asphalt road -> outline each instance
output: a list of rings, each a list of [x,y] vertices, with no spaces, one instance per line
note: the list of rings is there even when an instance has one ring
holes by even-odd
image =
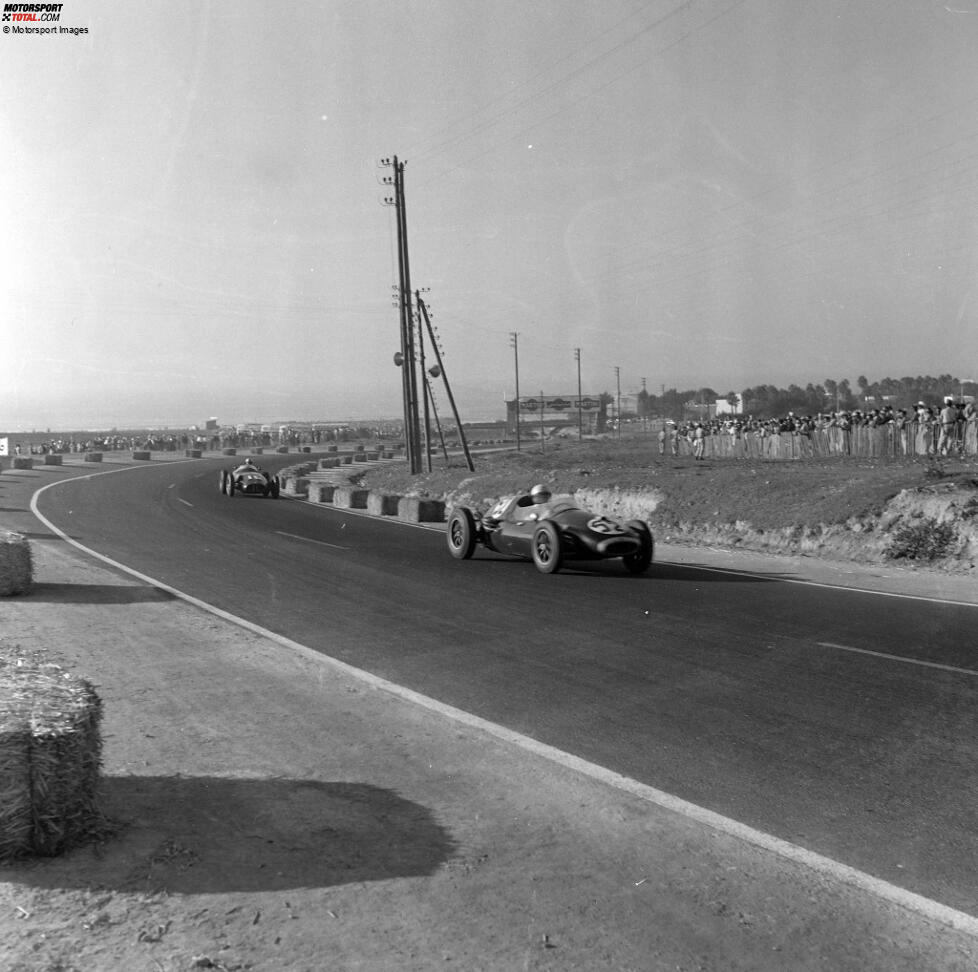
[[[440,532],[291,500],[223,496],[218,490],[218,461],[159,464],[61,482],[38,497],[39,512],[83,545],[194,596],[336,658],[963,911],[978,915],[978,770],[978,663],[974,631],[978,609],[784,583],[774,579],[657,563],[645,577],[630,577],[614,562],[544,577],[528,564],[481,553],[466,563],[450,559]]]

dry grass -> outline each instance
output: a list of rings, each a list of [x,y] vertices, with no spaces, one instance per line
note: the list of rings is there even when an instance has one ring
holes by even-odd
[[[651,441],[628,440],[547,445],[545,453],[538,449],[476,455],[474,474],[458,459],[437,463],[432,472],[412,477],[401,464],[373,469],[362,480],[368,488],[439,497],[465,495],[473,505],[528,488],[534,482],[545,481],[557,492],[571,492],[583,488],[643,491],[657,494],[658,502],[649,519],[653,527],[668,528],[682,522],[725,525],[745,521],[762,530],[847,523],[852,518],[879,514],[886,502],[904,489],[918,488],[940,478],[974,485],[978,469],[974,462],[953,461],[938,466],[933,461],[832,459],[787,462],[742,460],[697,462],[691,458],[660,457]]]

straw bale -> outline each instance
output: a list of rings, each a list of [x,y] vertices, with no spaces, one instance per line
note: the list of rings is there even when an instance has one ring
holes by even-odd
[[[399,500],[397,514],[399,518],[412,522],[445,522],[445,501],[439,499],[423,498],[416,496],[405,496]]]
[[[101,701],[90,683],[70,674],[40,654],[0,648],[0,860],[31,854],[51,857],[105,832],[106,823],[98,808],[97,794],[101,765]]]
[[[367,498],[367,511],[373,515],[396,515],[398,512],[398,507],[401,496],[389,494],[378,491],[369,491]]]
[[[33,567],[31,549],[27,538],[20,534],[0,530],[0,596],[29,593],[33,584]]]

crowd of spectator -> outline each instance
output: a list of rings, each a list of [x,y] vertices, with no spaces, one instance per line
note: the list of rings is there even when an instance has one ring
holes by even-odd
[[[189,449],[216,450],[227,448],[253,448],[287,446],[292,448],[363,439],[395,437],[402,434],[403,428],[395,422],[362,427],[351,425],[325,426],[280,426],[274,429],[246,427],[228,427],[208,430],[152,431],[137,433],[110,433],[86,435],[75,434],[37,439],[27,436],[22,440],[15,439],[10,443],[14,455],[74,454],[78,453],[132,451],[177,452]]]
[[[894,455],[946,455],[963,453],[966,442],[975,440],[974,430],[978,422],[978,409],[973,401],[963,402],[947,396],[940,407],[919,402],[913,409],[897,408],[887,405],[873,409],[820,412],[814,415],[789,413],[779,418],[763,419],[740,415],[718,416],[709,420],[667,423],[659,434],[659,454],[688,452],[699,458],[704,457],[706,442],[712,438],[726,436],[736,441],[751,437],[758,440],[786,434],[819,440],[830,452],[849,453],[861,430],[881,430]]]

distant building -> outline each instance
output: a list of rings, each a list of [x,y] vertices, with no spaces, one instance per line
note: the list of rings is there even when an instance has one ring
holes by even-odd
[[[601,409],[599,396],[583,394],[579,398],[576,392],[572,394],[560,395],[535,395],[519,396],[519,419],[521,427],[526,427],[543,425],[550,429],[565,427],[572,427],[576,429],[580,419],[584,432],[594,432],[598,426],[598,419]],[[506,422],[507,431],[515,433],[517,412],[517,400],[506,400],[507,415]]]

